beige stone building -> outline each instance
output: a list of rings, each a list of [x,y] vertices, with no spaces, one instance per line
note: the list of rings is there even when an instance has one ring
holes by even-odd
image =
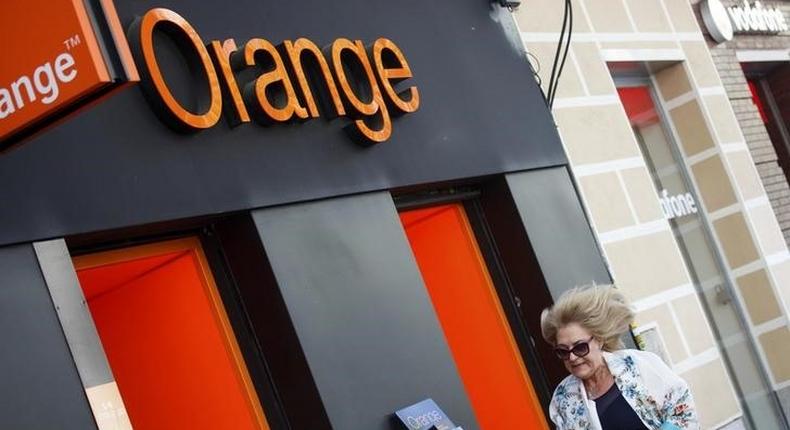
[[[686,0],[573,0],[573,40],[553,106],[553,113],[593,228],[616,284],[629,296],[638,312],[638,328],[643,347],[658,352],[691,385],[704,428],[786,428],[790,407],[790,330],[787,317],[790,310],[790,256],[782,233],[690,2]],[[514,12],[524,44],[545,92],[548,88],[565,3],[557,0],[529,0]]]
[[[761,179],[785,237],[786,242],[790,242],[790,186],[788,180],[790,169],[790,134],[787,130],[790,125],[790,2],[770,0],[759,3],[732,0],[693,0],[692,4],[727,94],[733,107]],[[719,24],[709,19],[706,24],[702,11],[717,3],[722,5],[728,13],[729,20]],[[770,22],[760,23],[745,19],[758,12],[771,16]],[[732,37],[727,39],[720,35],[718,25],[732,28]]]

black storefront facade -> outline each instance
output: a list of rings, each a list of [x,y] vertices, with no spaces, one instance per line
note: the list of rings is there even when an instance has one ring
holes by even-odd
[[[229,346],[258,416],[258,429],[401,429],[393,413],[429,397],[462,429],[494,428],[470,391],[469,375],[486,380],[486,362],[459,371],[458,354],[448,343],[448,314],[439,313],[412,237],[404,230],[405,213],[453,205],[468,227],[502,317],[534,395],[539,416],[563,371],[539,337],[539,311],[569,286],[610,279],[581,207],[555,127],[523,52],[508,40],[509,12],[485,1],[387,2],[383,1],[307,2],[161,2],[117,0],[114,7],[131,46],[142,82],[121,85],[52,123],[15,137],[0,157],[0,336],[5,346],[0,358],[0,427],[12,429],[55,429],[122,428],[127,411],[134,429],[137,403],[128,398],[101,321],[127,318],[119,335],[121,360],[169,362],[165,350],[141,350],[122,343],[136,329],[151,329],[140,315],[125,315],[123,303],[100,314],[89,297],[110,294],[85,287],[109,273],[97,271],[160,256],[173,242],[197,249],[218,311],[215,323],[232,338]],[[275,44],[305,38],[324,48],[342,37],[351,41],[341,58],[351,93],[338,90],[348,115],[331,115],[333,98],[317,104],[320,116],[278,122],[256,117],[251,102],[249,123],[234,118],[232,93],[222,81],[224,110],[214,125],[201,130],[186,130],[170,122],[152,85],[152,73],[139,43],[141,18],[157,7],[172,11],[193,26],[203,44],[233,38],[241,51],[258,37]],[[196,114],[212,109],[209,78],[183,32],[166,21],[154,27],[151,40],[162,78],[180,105]],[[390,98],[391,133],[379,142],[361,139],[353,128],[382,128],[385,78],[365,81],[365,60],[352,55],[356,40],[369,47],[383,37],[395,43],[408,63],[412,77],[391,80],[406,102],[419,91],[418,108],[398,116]],[[264,52],[256,66],[233,65],[240,89],[278,65]],[[168,314],[189,301],[155,305],[148,296],[134,298],[140,310]],[[141,385],[145,398],[173,389],[166,380],[150,380]],[[188,411],[174,407],[169,422],[196,429]],[[151,266],[129,267],[125,274],[138,279],[166,263],[151,259]],[[283,107],[289,98],[280,81],[268,93],[273,105]],[[188,406],[191,393],[212,389],[199,383],[171,394]],[[442,239],[428,230],[425,245],[442,255]],[[107,12],[107,2],[88,2],[95,21]],[[349,93],[376,113],[356,112]],[[392,69],[404,64],[385,54],[384,66]],[[296,101],[308,111],[304,92],[295,92]],[[451,306],[463,292],[444,292]],[[184,352],[177,326],[170,338]],[[285,66],[295,89],[298,81],[291,64]],[[180,283],[162,273],[162,285]],[[155,329],[140,335],[144,340],[158,336]],[[322,81],[310,81],[317,97]],[[377,90],[382,103],[371,109]]]

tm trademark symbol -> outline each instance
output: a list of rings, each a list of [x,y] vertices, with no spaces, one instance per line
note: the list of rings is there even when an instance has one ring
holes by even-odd
[[[67,50],[70,50],[75,47],[81,44],[81,40],[78,34],[73,36],[72,36],[67,39],[63,42]]]

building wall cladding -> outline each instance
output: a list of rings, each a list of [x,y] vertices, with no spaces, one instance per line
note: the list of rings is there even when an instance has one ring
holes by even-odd
[[[671,366],[689,382],[699,408],[703,428],[718,428],[738,418],[742,413],[715,339],[670,226],[661,211],[655,187],[620,101],[607,63],[618,61],[674,62],[652,78],[683,159],[702,206],[736,300],[747,313],[748,328],[758,348],[759,358],[770,374],[772,389],[779,391],[790,385],[790,379],[780,358],[790,354],[790,332],[786,323],[790,298],[790,261],[785,240],[765,192],[775,190],[762,182],[752,158],[763,162],[771,157],[766,150],[754,154],[746,144],[739,120],[744,104],[729,104],[727,89],[712,58],[689,0],[574,0],[574,37],[552,110],[589,216],[616,284],[633,300],[640,326],[656,326]],[[562,1],[536,0],[524,4],[514,13],[525,45],[546,91],[563,16]]]
[[[738,34],[730,41],[718,44],[709,37],[709,33],[702,20],[699,6],[700,0],[692,0],[691,4],[697,17],[700,28],[705,36],[714,62],[722,80],[722,84],[732,105],[761,181],[769,200],[786,243],[790,244],[790,187],[785,170],[778,164],[778,156],[757,108],[752,101],[745,74],[737,57],[738,50],[790,50],[790,32],[769,35],[751,34]],[[772,89],[777,100],[790,98],[790,62],[783,66],[785,79],[781,82],[772,82]],[[777,331],[761,335],[762,342],[787,342],[787,331]],[[790,1],[769,1],[762,4],[771,7],[779,7],[783,12],[787,20],[790,21]],[[778,391],[779,397],[786,414],[790,409],[790,390],[785,388]],[[725,7],[743,4],[742,0],[722,0]],[[777,362],[782,361],[778,357],[773,359]],[[773,339],[775,335],[783,338]],[[786,369],[779,372],[786,373]],[[777,364],[773,367],[781,367]]]
[[[790,50],[790,33],[785,33],[768,35],[738,34],[731,41],[720,44],[715,43],[708,35],[699,10],[699,0],[691,0],[701,29],[705,35],[713,59],[744,135],[745,139],[782,231],[786,242],[790,244],[790,187],[785,173],[777,161],[777,155],[757,109],[753,103],[744,72],[736,55],[737,50]],[[790,23],[790,2],[774,1],[763,1],[764,5],[772,7],[778,6],[784,13]],[[743,4],[743,1],[723,0],[725,7]],[[790,96],[790,79],[786,79],[784,90],[785,97]],[[789,73],[784,76],[790,77]]]

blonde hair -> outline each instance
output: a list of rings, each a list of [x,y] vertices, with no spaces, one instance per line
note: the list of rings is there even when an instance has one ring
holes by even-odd
[[[589,285],[581,287],[577,287],[563,293],[552,307],[544,309],[541,315],[541,329],[543,337],[550,345],[555,345],[558,330],[572,323],[577,323],[587,330],[600,342],[605,351],[611,351],[623,348],[620,336],[628,331],[630,325],[634,319],[634,314],[625,297],[612,285]]]

